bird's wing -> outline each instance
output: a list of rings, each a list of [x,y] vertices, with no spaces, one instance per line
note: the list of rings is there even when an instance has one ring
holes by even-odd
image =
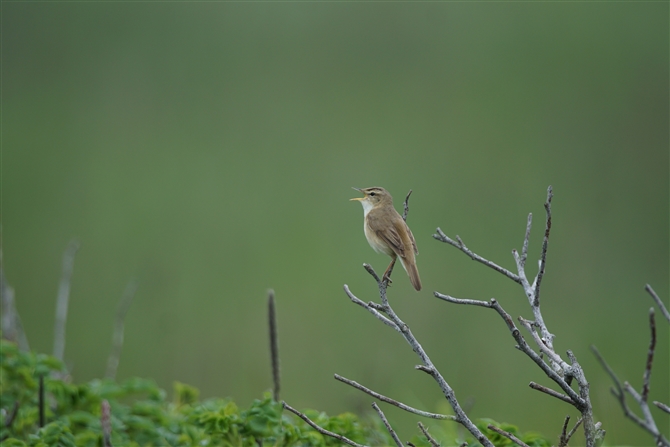
[[[407,232],[411,241],[415,255],[417,255],[419,254],[418,250],[413,234],[407,225],[405,225],[407,230]]]
[[[382,226],[380,220],[375,217],[371,212],[368,216],[368,224],[371,230],[379,237],[386,242],[393,251],[398,255],[405,258],[405,246],[399,233],[394,225],[387,227]]]

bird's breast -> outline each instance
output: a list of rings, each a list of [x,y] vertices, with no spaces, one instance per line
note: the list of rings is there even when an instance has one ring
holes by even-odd
[[[388,246],[386,242],[381,239],[372,229],[370,229],[367,223],[367,219],[364,219],[364,230],[366,238],[369,244],[376,252],[384,254],[393,257],[394,253],[392,249]]]

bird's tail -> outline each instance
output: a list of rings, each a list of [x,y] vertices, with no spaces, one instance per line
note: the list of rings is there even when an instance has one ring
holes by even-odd
[[[404,259],[401,257],[399,257],[402,265],[408,274],[410,281],[412,285],[416,291],[421,291],[422,286],[418,270],[416,266],[416,263],[414,259],[408,260],[410,259]]]

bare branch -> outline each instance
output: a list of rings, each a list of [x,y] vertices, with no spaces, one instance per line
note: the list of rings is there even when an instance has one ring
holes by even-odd
[[[611,389],[612,394],[617,398],[626,416],[634,420],[638,425],[642,426],[643,422],[640,418],[631,411],[626,403],[625,396],[622,384],[616,374],[599,352],[595,345],[591,345],[591,349],[592,351],[603,368],[608,374],[614,383],[615,387]]]
[[[656,342],[656,328],[655,321],[654,308],[652,307],[649,312],[649,323],[651,332],[650,343],[647,359],[645,371],[643,377],[643,385],[641,393],[641,399],[646,403],[648,399],[649,390],[651,373],[653,362],[655,348]]]
[[[390,434],[394,441],[398,447],[404,447],[402,443],[388,421],[383,412],[375,402],[373,401],[372,406],[378,414],[382,420],[386,428]]]
[[[529,446],[512,434],[495,426],[496,425],[489,424],[488,427],[491,430],[496,432],[505,437],[509,439],[519,446],[522,447],[529,447]]]
[[[343,436],[333,432],[331,432],[319,426],[311,420],[304,414],[290,406],[284,401],[282,401],[283,408],[293,413],[299,417],[309,425],[317,431],[323,435],[331,437],[354,447],[367,447],[357,443]]]
[[[542,392],[559,399],[569,404],[574,405],[575,403],[567,396],[563,394],[557,392],[551,389],[531,381],[529,385],[531,388]]]
[[[488,302],[473,300],[463,300],[436,293],[436,297],[459,304],[469,304],[495,309],[505,322],[513,337],[517,343],[517,347],[534,361],[545,373],[549,377],[561,387],[568,395],[572,405],[581,411],[586,407],[586,401],[574,391],[562,376],[561,376],[548,365],[542,359],[527,343],[515,325],[512,318],[502,307],[497,300],[492,299]],[[540,344],[544,345],[538,337],[536,332],[529,328],[529,331],[536,337]],[[529,324],[529,321],[521,319]]]
[[[39,377],[38,399],[39,415],[39,427],[41,428],[45,426],[45,393],[44,380],[44,376],[42,373]]]
[[[111,438],[111,408],[109,403],[106,399],[101,402],[101,424],[103,435],[103,447],[112,447]]]
[[[54,341],[53,356],[60,360],[63,360],[65,345],[65,335],[71,280],[75,256],[80,247],[79,243],[76,239],[72,239],[69,243],[63,255],[61,280],[59,285],[56,308],[56,315],[54,331]]]
[[[2,265],[2,252],[0,248],[0,330],[2,334],[2,338],[9,340],[17,344],[20,349],[24,351],[29,351],[30,349],[15,303],[14,289],[9,284],[5,277]]]
[[[345,283],[344,288],[346,293],[353,302],[366,309],[371,313],[377,318],[385,324],[400,332],[400,329],[393,322],[383,315],[373,307],[373,303],[366,303],[361,300],[354,295]]]
[[[451,297],[452,296],[442,294],[438,292],[434,292],[434,296],[443,300],[456,304],[473,305],[490,308],[492,306],[490,302],[470,299],[462,299]]]
[[[558,447],[567,447],[569,441],[576,431],[581,424],[583,420],[582,418],[579,418],[577,422],[570,432],[567,432],[567,428],[569,423],[570,417],[568,414],[565,419],[564,424],[562,429]]]
[[[670,447],[670,443],[660,432],[656,424],[648,403],[648,396],[649,392],[651,371],[652,367],[656,341],[655,313],[653,306],[649,312],[649,322],[651,335],[646,364],[643,376],[643,384],[641,392],[638,393],[628,382],[621,383],[614,372],[605,361],[595,347],[591,346],[596,357],[615,383],[616,389],[612,389],[612,393],[619,401],[625,416],[630,419],[653,436],[657,446]],[[624,391],[629,393],[639,406],[643,416],[641,417],[631,411],[626,402]]]
[[[417,368],[431,375],[437,382],[445,397],[452,407],[455,414],[455,420],[461,424],[485,447],[493,447],[493,445],[467,416],[460,406],[456,398],[453,390],[432,363],[426,352],[412,333],[408,325],[401,320],[389,304],[386,294],[388,283],[383,280],[378,284],[381,303],[381,308],[387,318],[393,325],[389,324],[383,319],[376,315],[376,317],[398,331],[422,361],[423,365],[418,366]],[[357,301],[352,298],[353,295],[345,284],[345,291],[355,303],[361,305]],[[365,308],[374,314],[373,310],[380,315],[378,311],[363,303]]]
[[[114,328],[112,349],[108,358],[106,376],[108,378],[115,379],[119,362],[124,339],[124,332],[125,318],[138,288],[138,284],[136,280],[130,280],[119,303]]]
[[[452,420],[456,420],[456,417],[452,415],[446,415],[427,412],[420,410],[414,408],[395,400],[380,394],[354,381],[341,376],[335,373],[334,378],[337,380],[347,384],[373,397],[402,409],[408,412],[432,419]]]
[[[408,203],[411,193],[412,195],[412,190],[410,189],[405,199],[404,204],[404,211],[402,217],[405,222],[408,214],[409,208]]]
[[[273,384],[273,397],[276,402],[279,402],[280,390],[280,375],[279,352],[278,342],[277,323],[275,304],[275,299],[274,290],[270,289],[268,292],[268,319],[270,343],[271,364]]]
[[[433,447],[441,447],[439,442],[432,437],[428,432],[428,429],[420,422],[418,422],[418,426],[421,431],[427,439],[431,445]]]
[[[438,240],[449,244],[459,249],[466,254],[472,259],[481,263],[493,269],[506,276],[510,279],[518,283],[521,283],[519,276],[504,268],[476,254],[466,247],[461,238],[457,236],[458,242],[451,239],[438,227],[436,231],[439,234],[434,234],[433,237]]]
[[[520,263],[521,269],[524,269],[527,258],[529,241],[529,240],[532,223],[532,213],[529,213],[528,217],[527,222],[526,230],[520,259]]]
[[[546,212],[546,225],[541,254],[539,271],[534,282],[534,301],[533,305],[536,307],[539,306],[540,292],[541,281],[542,281],[544,275],[546,263],[546,256],[552,221],[551,210],[551,202],[553,195],[552,187],[549,185],[547,192],[547,199],[544,205]]]
[[[566,393],[564,394],[539,386],[535,388],[569,403],[579,410],[582,415],[587,446],[593,447],[604,437],[604,431],[600,429],[600,425],[594,421],[589,393],[589,384],[581,367],[572,352],[567,353],[570,363],[566,362],[555,351],[553,345],[554,336],[547,328],[540,309],[540,292],[542,280],[546,269],[546,258],[552,223],[551,205],[553,196],[552,186],[547,188],[547,198],[545,203],[546,223],[542,247],[540,255],[538,273],[531,285],[528,280],[525,272],[532,221],[532,213],[528,216],[522,249],[520,254],[516,250],[512,251],[517,266],[517,274],[512,273],[485,259],[469,250],[458,236],[455,241],[446,236],[439,228],[434,238],[458,248],[469,256],[503,274],[521,285],[528,300],[533,314],[533,320],[519,319],[520,323],[529,331],[541,353],[540,355],[528,345],[510,317],[494,298],[489,302],[456,298],[446,295],[435,293],[436,297],[452,303],[473,305],[495,309],[504,320],[517,344],[517,348],[531,358],[543,371],[551,379]],[[572,389],[572,382],[576,379],[578,390]]]
[[[655,405],[662,410],[667,413],[670,414],[670,406],[658,401],[653,401],[654,406]]]
[[[665,318],[670,322],[670,313],[660,298],[657,294],[649,284],[645,285],[645,289],[650,295],[660,309]]]
[[[375,279],[378,284],[382,281],[381,280],[375,271],[372,267],[372,266],[366,263],[364,263],[363,266],[366,271]]]

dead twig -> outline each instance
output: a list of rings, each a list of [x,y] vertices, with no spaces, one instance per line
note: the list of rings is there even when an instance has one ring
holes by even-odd
[[[529,384],[530,388],[537,390],[559,399],[569,404],[574,405],[574,402],[567,396],[563,394],[557,392],[551,389],[531,381]]]
[[[509,439],[519,446],[522,447],[530,447],[522,441],[511,433],[501,429],[500,428],[495,426],[495,425],[490,424],[486,427],[491,430]]]
[[[570,432],[567,432],[567,428],[571,417],[567,415],[564,422],[559,440],[559,444],[558,447],[567,447],[569,441],[576,431],[582,422],[582,418],[579,418],[577,422]]]
[[[455,420],[455,417],[451,415],[446,415],[427,412],[419,410],[395,400],[387,397],[376,392],[354,381],[341,376],[335,373],[334,377],[335,379],[351,386],[375,398],[395,406],[408,412],[432,419],[451,420]]]
[[[660,298],[657,294],[649,284],[645,285],[645,289],[650,295],[657,305],[661,310],[661,311],[664,316],[668,321],[670,324],[670,313]]]
[[[54,339],[53,356],[62,361],[63,359],[65,347],[65,338],[66,324],[72,276],[75,256],[80,247],[79,243],[76,239],[72,239],[69,243],[63,255],[62,262],[62,269],[61,278],[58,291],[56,307],[56,315],[54,329]]]
[[[131,280],[127,285],[122,297],[119,302],[118,308],[115,320],[113,337],[112,342],[112,348],[109,355],[107,364],[106,377],[111,379],[115,379],[120,359],[124,338],[124,334],[125,318],[136,293],[139,283],[135,280]]]
[[[385,426],[387,430],[398,447],[404,447],[402,443],[396,433],[391,426],[385,415],[376,403],[373,402],[372,405],[373,409],[377,412]]]
[[[564,360],[555,350],[553,346],[554,336],[548,329],[544,321],[540,306],[540,293],[542,281],[545,274],[548,245],[552,224],[552,206],[553,192],[551,185],[547,190],[547,197],[544,205],[546,213],[545,228],[539,262],[539,270],[532,283],[528,279],[525,271],[532,220],[532,214],[528,215],[521,253],[513,249],[512,253],[517,267],[517,273],[511,272],[469,250],[457,235],[457,242],[449,238],[438,228],[434,238],[458,248],[473,259],[506,276],[522,286],[533,314],[532,321],[519,317],[519,321],[532,337],[542,356],[529,346],[509,315],[495,299],[488,301],[455,298],[441,293],[435,292],[437,298],[456,304],[471,305],[495,309],[505,322],[519,349],[534,361],[548,377],[558,384],[566,394],[562,394],[532,382],[531,387],[570,404],[579,410],[582,416],[587,447],[595,447],[603,438],[605,433],[593,419],[592,407],[589,394],[589,385],[583,370],[572,352],[567,352],[568,361]],[[574,379],[577,383],[578,390],[571,388]]]
[[[103,435],[103,447],[112,447],[111,438],[111,408],[109,403],[107,400],[103,400],[101,404],[101,424]]]
[[[300,418],[317,431],[323,435],[331,437],[339,441],[354,447],[368,447],[357,443],[343,436],[333,432],[331,432],[319,426],[311,420],[304,414],[300,412],[294,408],[290,406],[284,401],[282,401],[283,408],[288,410]]]
[[[650,380],[656,342],[656,332],[654,307],[649,309],[649,322],[651,335],[646,364],[643,376],[643,385],[640,393],[627,382],[622,384],[612,369],[604,359],[595,346],[591,346],[592,351],[601,365],[611,377],[616,387],[611,389],[612,394],[617,398],[625,416],[652,435],[657,446],[662,447],[670,447],[670,443],[659,430],[651,413],[648,403],[648,397],[650,385]],[[631,395],[640,408],[643,416],[641,417],[631,411],[626,402],[625,392]]]
[[[429,443],[430,443],[432,447],[441,447],[440,443],[436,440],[428,433],[428,429],[420,422],[418,422],[418,426],[421,431],[427,439]]]
[[[273,397],[276,402],[279,402],[280,390],[280,375],[279,352],[277,327],[277,323],[274,291],[269,289],[268,296],[268,319],[269,329],[270,347],[273,387]]]

